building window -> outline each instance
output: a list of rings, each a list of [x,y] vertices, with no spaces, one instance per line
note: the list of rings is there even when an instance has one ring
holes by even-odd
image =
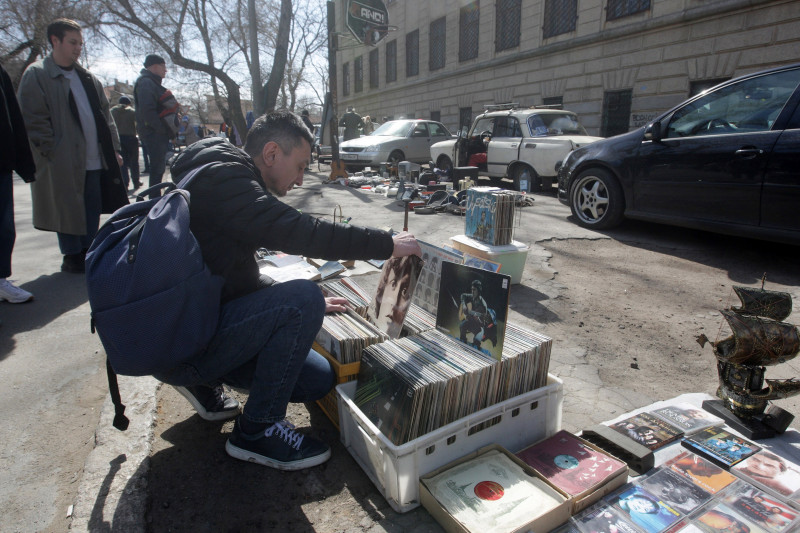
[[[411,77],[419,74],[419,30],[415,30],[406,35],[406,77]]]
[[[369,58],[369,80],[370,88],[379,88],[379,52],[377,48],[370,51]]]
[[[445,66],[446,44],[446,18],[442,17],[430,23],[430,37],[429,60],[429,70],[431,71],[443,68]]]
[[[577,17],[577,0],[546,0],[544,17],[543,36],[545,38],[551,37],[575,30]]]
[[[363,56],[360,56],[354,59],[354,92],[361,92],[363,89]]]
[[[472,107],[460,107],[459,110],[459,131],[463,132],[463,136],[466,137],[472,122]]]
[[[542,104],[546,106],[556,106],[563,107],[563,96],[559,96],[555,97],[549,97],[543,98]]]
[[[650,10],[650,0],[608,0],[607,11],[607,20],[614,20],[635,14],[641,12]]]
[[[716,79],[702,80],[690,82],[689,98],[703,92],[703,91],[719,84],[730,79],[731,78],[718,78]]]
[[[431,111],[430,114],[430,120],[441,122],[441,111]]]
[[[345,62],[342,66],[342,92],[344,96],[348,96],[350,93],[350,77],[349,62]]]
[[[521,0],[497,0],[496,9],[495,48],[497,52],[513,48],[518,47],[520,42],[521,16]]]
[[[476,1],[460,9],[459,29],[459,61],[465,61],[477,57],[479,48],[479,3]]]
[[[620,91],[609,91],[605,92],[604,96],[602,117],[601,136],[608,137],[628,132],[629,128],[632,96],[632,90],[622,90]]]
[[[386,54],[386,82],[388,83],[397,81],[397,39],[387,42],[385,54]]]

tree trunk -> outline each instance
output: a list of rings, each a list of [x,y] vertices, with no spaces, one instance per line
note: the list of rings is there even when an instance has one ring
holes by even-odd
[[[251,61],[250,65],[251,83],[251,89],[255,115],[260,116],[265,113],[264,102],[264,88],[262,84],[258,36],[258,20],[256,12],[256,0],[248,0],[248,14],[249,30],[250,52]]]
[[[284,75],[288,54],[288,46],[293,9],[291,0],[281,0],[281,11],[277,38],[273,64],[265,89],[264,105],[265,111],[270,111],[275,109],[277,98]]]

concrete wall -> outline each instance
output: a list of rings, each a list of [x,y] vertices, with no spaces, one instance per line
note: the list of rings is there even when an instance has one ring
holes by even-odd
[[[542,35],[545,0],[522,0],[522,36],[518,48],[497,52],[494,45],[496,0],[480,0],[479,57],[463,62],[458,61],[459,10],[465,0],[386,0],[390,25],[398,27],[379,43],[379,88],[369,88],[369,53],[373,48],[340,36],[337,67],[339,111],[352,104],[361,115],[428,118],[432,111],[440,111],[442,121],[454,132],[458,127],[459,107],[472,107],[473,116],[482,111],[485,104],[512,101],[525,105],[541,104],[543,98],[562,96],[565,108],[577,112],[590,134],[600,134],[604,92],[616,90],[632,90],[631,129],[687,98],[691,82],[732,77],[768,67],[800,61],[800,2],[793,0],[653,0],[649,11],[606,22],[606,0],[578,0],[578,17],[575,31],[545,39]],[[428,68],[430,22],[446,15],[447,50],[445,68],[430,72]],[[419,29],[419,75],[407,78],[405,72],[405,35]],[[397,81],[386,84],[385,55],[386,42],[397,39]],[[354,93],[352,66],[355,56],[364,55],[364,89]],[[337,0],[337,28],[341,35],[350,35],[344,23],[347,0]],[[351,90],[347,97],[341,94],[342,63],[350,62]]]

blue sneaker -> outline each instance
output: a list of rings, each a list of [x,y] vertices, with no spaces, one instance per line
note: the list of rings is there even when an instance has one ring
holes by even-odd
[[[325,462],[331,457],[331,451],[328,445],[318,440],[295,431],[294,426],[286,420],[278,422],[269,427],[262,433],[251,435],[242,433],[238,419],[226,445],[226,452],[232,457],[245,461],[252,462],[280,470],[298,470],[315,466]]]
[[[234,398],[226,394],[222,384],[213,387],[204,385],[192,386],[173,386],[177,391],[187,399],[199,415],[204,419],[210,421],[217,421],[226,420],[237,416],[240,412],[240,403]]]

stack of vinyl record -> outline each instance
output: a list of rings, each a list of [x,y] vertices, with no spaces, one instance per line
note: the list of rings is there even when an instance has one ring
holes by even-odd
[[[349,310],[345,312],[325,314],[322,327],[316,338],[317,343],[333,357],[342,364],[354,363],[359,361],[363,349],[370,345],[382,342],[388,339],[388,336],[361,316]]]
[[[467,192],[467,198],[465,224],[465,234],[469,237],[493,246],[511,244],[514,230],[516,199],[519,193],[495,187],[472,187]]]
[[[348,306],[359,315],[365,317],[367,316],[367,311],[371,298],[353,279],[342,278],[320,284],[323,291],[328,296],[336,296],[345,298],[348,302]]]
[[[514,328],[515,335],[520,336],[512,345],[518,344],[519,352],[513,355],[504,353],[502,362],[497,361],[478,350],[434,329],[415,335],[368,346],[362,352],[358,383],[354,400],[363,413],[395,444],[400,445],[494,404],[542,386],[546,381],[551,341],[545,337],[532,338],[521,328]]]
[[[407,335],[414,335],[435,328],[435,315],[427,311],[422,307],[412,302],[406,315],[403,328]]]

